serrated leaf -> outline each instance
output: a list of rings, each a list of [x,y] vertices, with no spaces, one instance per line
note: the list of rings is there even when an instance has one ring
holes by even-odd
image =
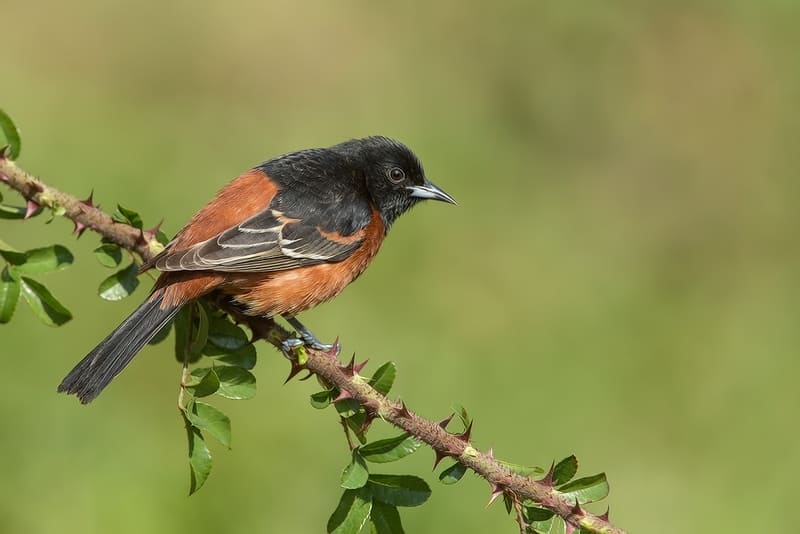
[[[184,386],[196,397],[205,397],[216,393],[220,387],[220,381],[214,368],[199,368],[193,370],[191,374],[192,380]]]
[[[0,323],[8,323],[12,317],[19,299],[20,293],[20,282],[10,276],[7,268],[4,268],[0,276]]]
[[[98,289],[98,295],[102,298],[109,301],[117,301],[127,297],[138,287],[139,281],[137,277],[138,271],[138,267],[134,261],[128,267],[116,272],[102,281]]]
[[[466,409],[462,406],[458,404],[453,404],[452,408],[454,412],[462,424],[464,429],[468,428],[471,421]]]
[[[371,474],[369,478],[368,487],[371,489],[374,500],[383,502],[391,505],[408,507],[421,505],[428,499],[431,493],[431,489],[425,481],[419,477],[408,475]]]
[[[310,401],[312,406],[317,409],[322,409],[326,408],[330,405],[332,396],[332,390],[324,390],[310,395]]]
[[[143,224],[140,214],[133,210],[128,209],[118,204],[117,207],[117,211],[113,215],[113,220],[127,224],[142,230]]]
[[[578,463],[577,459],[574,455],[570,455],[557,463],[554,468],[553,473],[553,482],[555,486],[565,484],[573,478],[577,472],[578,468]]]
[[[192,334],[189,339],[189,343],[188,350],[192,356],[199,356],[206,344],[208,339],[209,325],[209,320],[207,312],[203,304],[196,300],[191,307],[194,328]]]
[[[220,387],[217,393],[225,398],[234,399],[249,399],[255,396],[256,392],[256,379],[254,375],[245,369],[239,367],[229,366],[220,366],[215,368],[216,373],[220,381]]]
[[[530,523],[530,530],[537,534],[565,534],[565,524],[561,518],[555,516],[543,521],[534,521]]]
[[[249,344],[249,339],[245,331],[241,328],[234,324],[226,317],[214,317],[211,321],[208,333],[208,341],[210,345],[224,351],[234,351],[243,347]]]
[[[420,448],[421,442],[411,437],[407,432],[396,437],[375,441],[361,447],[360,451],[365,460],[374,463],[386,463],[398,460],[413,453]]]
[[[192,425],[209,434],[219,441],[224,446],[230,448],[231,444],[231,423],[229,417],[216,408],[208,404],[200,402],[193,402],[186,414]]]
[[[25,207],[15,206],[3,204],[0,204],[0,219],[24,219],[25,215],[27,211]]]
[[[344,469],[341,476],[341,487],[348,489],[357,489],[363,487],[367,483],[369,475],[368,469],[363,457],[359,453],[357,448],[352,451],[351,461]]]
[[[7,154],[7,158],[11,160],[16,160],[20,154],[21,148],[21,139],[19,131],[10,116],[1,109],[0,110],[0,131],[1,129],[8,145]]]
[[[123,256],[121,247],[118,245],[110,243],[105,243],[95,249],[94,254],[99,263],[107,267],[117,267],[122,262]]]
[[[53,246],[38,248],[29,250],[24,253],[24,262],[15,265],[15,269],[22,274],[35,275],[61,270],[67,267],[73,263],[74,258],[68,249],[60,245],[53,245]]]
[[[69,321],[72,317],[71,313],[54,297],[46,287],[32,279],[25,277],[21,277],[21,293],[28,304],[40,320],[50,326],[59,326]]]
[[[208,354],[208,349],[209,345],[208,343],[202,352],[208,355],[216,361],[227,365],[236,366],[249,370],[253,369],[257,361],[257,353],[254,345],[249,344],[230,352],[216,351],[219,354]]]
[[[399,513],[396,507],[379,501],[373,501],[370,514],[371,530],[371,534],[404,534],[404,532]]]
[[[525,517],[528,522],[540,522],[548,520],[554,516],[554,512],[548,509],[532,506],[525,506],[524,509]]]
[[[508,469],[512,472],[525,477],[529,477],[533,475],[538,475],[546,473],[543,468],[535,466],[525,466],[511,463],[500,460],[497,460],[498,463],[502,465]]]
[[[16,251],[14,250],[0,249],[0,255],[9,265],[14,266],[23,264],[27,258],[25,253]]]
[[[510,496],[506,493],[502,493],[504,494],[502,495],[504,504],[507,514],[510,514],[512,510],[514,505],[513,501]]]
[[[439,478],[440,482],[447,485],[451,485],[456,483],[461,480],[465,473],[467,469],[465,465],[461,464],[460,462],[456,462],[455,464],[448,468],[444,470],[440,473]]]
[[[366,435],[365,433],[366,429],[364,425],[366,421],[366,416],[365,411],[361,410],[348,418],[344,419],[345,423],[354,434],[361,445],[366,444]]]
[[[212,460],[211,455],[200,430],[196,428],[186,418],[186,426],[188,441],[188,445],[190,469],[190,495],[194,493],[201,488],[207,479],[210,473],[212,465]]]
[[[609,487],[606,477],[604,473],[578,479],[573,481],[558,488],[558,489],[571,503],[576,501],[581,504],[599,501],[605,498],[609,492]]]
[[[353,416],[358,413],[361,409],[361,405],[356,400],[351,398],[347,398],[334,403],[336,409],[338,414],[345,419]]]
[[[169,243],[170,239],[165,232],[164,232],[160,229],[159,229],[156,234],[156,239],[160,244],[165,246]]]
[[[396,377],[396,367],[394,362],[387,362],[378,368],[373,375],[369,382],[372,387],[385,396],[389,393]]]
[[[363,527],[369,518],[372,506],[372,500],[369,491],[364,488],[357,489],[359,490],[347,489],[342,495],[336,509],[330,517],[327,523],[327,533],[332,534],[357,534]]]

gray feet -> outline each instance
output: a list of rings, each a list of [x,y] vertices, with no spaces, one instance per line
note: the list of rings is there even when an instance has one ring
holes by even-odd
[[[284,316],[284,318],[296,331],[300,338],[291,338],[282,342],[284,353],[289,353],[294,349],[300,346],[306,346],[316,350],[327,351],[331,351],[336,346],[333,344],[328,344],[320,342],[309,329],[304,326],[301,322],[294,317],[288,317]]]

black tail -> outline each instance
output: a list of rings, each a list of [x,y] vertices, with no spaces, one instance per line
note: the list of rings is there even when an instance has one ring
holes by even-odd
[[[152,296],[143,303],[96,347],[70,371],[58,387],[58,391],[76,395],[83,404],[91,402],[130,362],[133,358],[180,310],[180,306],[163,309],[159,306],[164,298],[160,292]]]

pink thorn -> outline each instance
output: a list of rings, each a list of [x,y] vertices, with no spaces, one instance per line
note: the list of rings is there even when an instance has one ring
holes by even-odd
[[[473,425],[473,421],[470,421],[470,422],[467,428],[463,433],[459,434],[456,435],[457,438],[466,443],[468,443],[470,440]]]
[[[486,506],[488,508],[498,497],[504,493],[503,487],[496,483],[491,483],[492,494],[489,501]]]
[[[291,360],[291,368],[289,374],[283,383],[285,384],[287,383],[304,369],[304,367],[299,365],[293,360]]]
[[[41,207],[39,204],[32,200],[27,200],[26,208],[26,212],[23,219],[28,219],[36,214],[40,211]]]
[[[357,374],[366,366],[369,360],[367,359],[360,363],[355,364],[353,367],[354,373]]]
[[[551,465],[548,471],[545,476],[541,479],[536,481],[546,486],[551,487],[553,486],[554,464],[555,463],[551,463]]]
[[[82,204],[91,208],[96,207],[93,203],[93,190],[92,190],[87,198],[79,201]]]
[[[340,390],[340,392],[338,396],[330,402],[336,403],[347,399],[353,398],[351,393],[349,391],[345,390]]]
[[[410,412],[407,408],[404,402],[405,401],[401,401],[401,406],[400,408],[396,410],[398,416],[402,418],[408,418],[412,417]]]
[[[438,450],[434,450],[435,454],[435,459],[433,467],[434,471],[436,469],[441,461],[446,458],[452,456],[450,453],[444,452]]]
[[[438,423],[438,426],[446,430],[447,427],[450,422],[453,418],[455,414],[451,413],[449,416],[442,420]]]

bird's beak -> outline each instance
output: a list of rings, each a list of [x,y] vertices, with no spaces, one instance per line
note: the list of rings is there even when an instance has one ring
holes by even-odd
[[[422,185],[414,186],[408,186],[407,188],[410,192],[410,196],[424,199],[429,199],[442,201],[456,205],[458,204],[453,197],[431,182],[426,179]]]

